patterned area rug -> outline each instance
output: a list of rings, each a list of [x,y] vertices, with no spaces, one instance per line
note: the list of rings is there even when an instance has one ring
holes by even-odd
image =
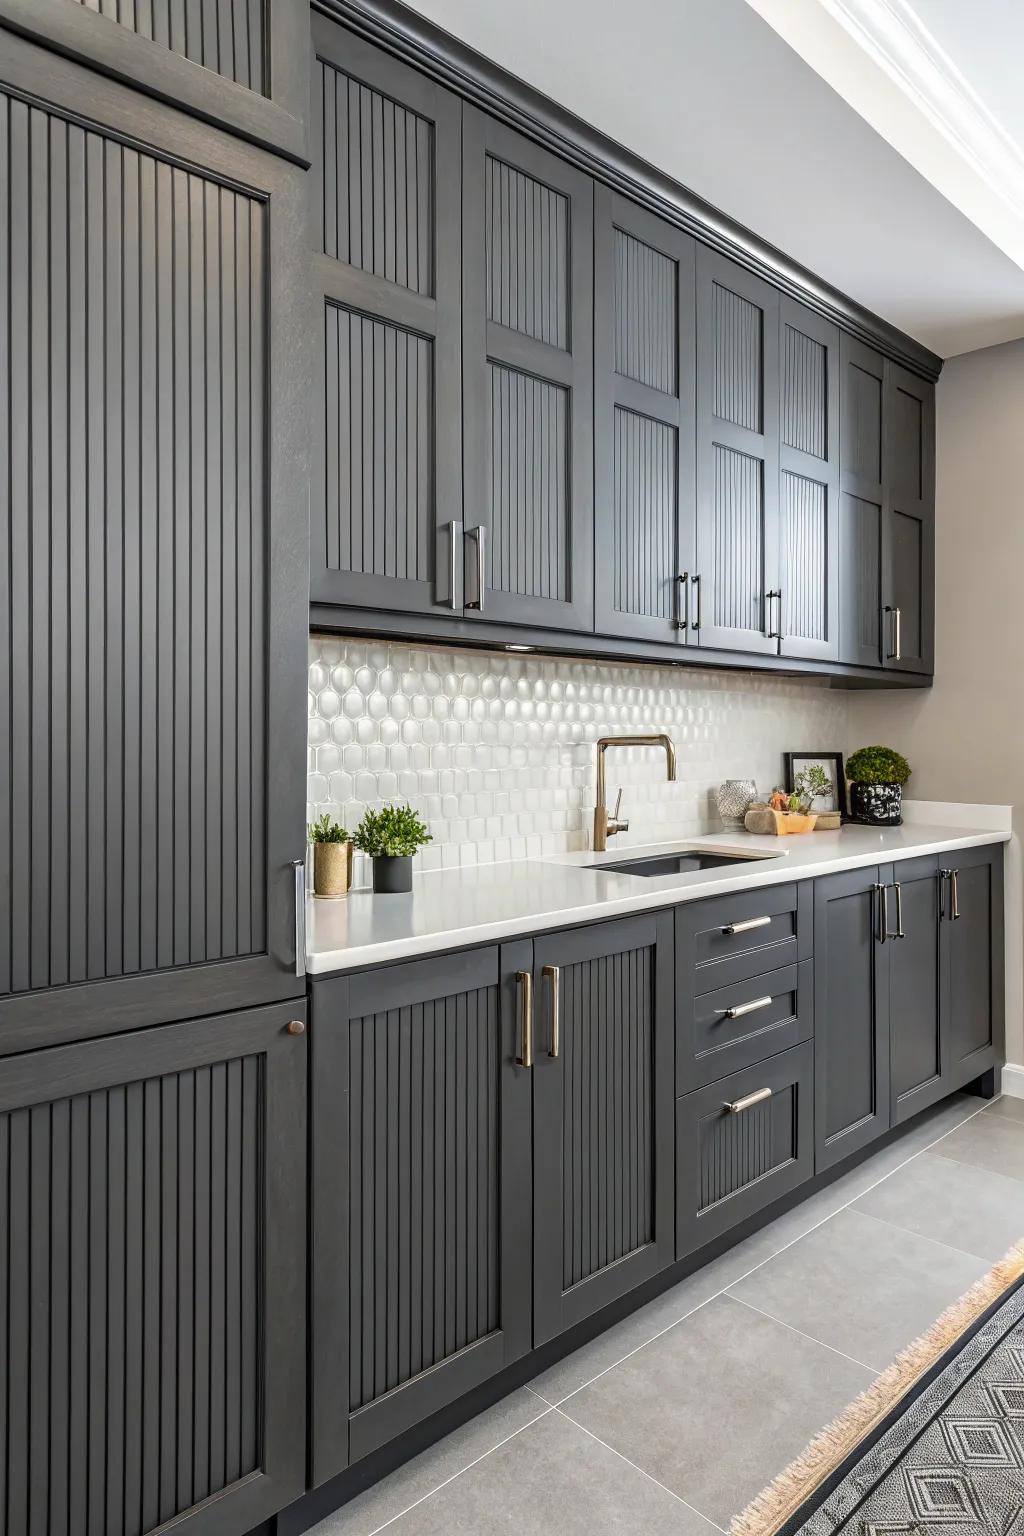
[[[1024,1536],[1024,1242],[909,1349],[733,1522],[732,1536],[904,1536],[923,1536],[930,1530],[948,1536]]]

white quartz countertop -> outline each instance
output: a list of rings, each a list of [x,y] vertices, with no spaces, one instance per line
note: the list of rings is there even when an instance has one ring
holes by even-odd
[[[949,806],[936,807],[935,825],[914,819],[895,829],[848,825],[839,830],[786,837],[756,837],[740,832],[715,834],[658,846],[617,845],[601,856],[592,852],[426,873],[416,876],[411,894],[377,896],[359,889],[342,899],[307,900],[307,971],[313,975],[337,972],[689,901],[915,857],[1010,840],[1009,822],[985,815],[989,825],[948,825]],[[696,847],[775,855],[730,867],[652,877],[603,870],[595,865]]]

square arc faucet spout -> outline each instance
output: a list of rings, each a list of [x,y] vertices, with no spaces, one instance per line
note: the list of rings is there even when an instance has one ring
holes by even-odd
[[[606,850],[608,838],[629,828],[629,820],[618,816],[622,793],[620,788],[614,812],[609,816],[606,800],[605,753],[610,746],[662,746],[665,752],[667,763],[667,779],[673,782],[676,778],[676,759],[674,746],[669,736],[664,733],[647,735],[629,735],[599,738],[596,744],[597,756],[597,790],[593,829],[593,849],[599,852]]]

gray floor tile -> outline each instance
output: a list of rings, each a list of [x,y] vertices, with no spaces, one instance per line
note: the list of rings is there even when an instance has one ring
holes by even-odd
[[[563,1404],[562,1410],[723,1527],[803,1447],[809,1439],[871,1381],[872,1373],[727,1297],[719,1297],[677,1325]]]
[[[525,1389],[519,1389],[452,1433],[312,1528],[310,1536],[368,1536],[544,1413],[545,1405]]]
[[[716,1536],[715,1529],[671,1494],[554,1410],[418,1505],[389,1527],[389,1536],[495,1536],[501,1532],[519,1536],[651,1536]]]
[[[955,1160],[1024,1180],[1024,1120],[992,1113],[986,1110],[945,1138],[935,1150],[942,1155]]]
[[[994,1262],[1024,1236],[1024,1182],[931,1153],[922,1154],[857,1201],[852,1209],[887,1221],[900,1227]]]
[[[987,1106],[985,1113],[1024,1122],[1024,1099],[1012,1097],[1004,1095],[991,1103]]]
[[[988,1263],[851,1209],[839,1213],[733,1288],[735,1295],[793,1327],[879,1371],[990,1267]]]

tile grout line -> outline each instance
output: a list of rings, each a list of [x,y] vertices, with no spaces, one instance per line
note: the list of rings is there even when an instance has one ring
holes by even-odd
[[[556,1406],[553,1411],[640,1474],[715,1529],[722,1532],[722,1536],[728,1536],[724,1528],[652,1475],[614,1447],[603,1440],[591,1430],[571,1417],[560,1408]]]
[[[877,1377],[883,1369],[858,1359],[781,1319],[741,1297],[735,1295],[730,1291],[726,1291],[725,1298],[741,1305],[770,1321],[780,1325],[802,1338],[871,1373],[872,1377]]]
[[[998,1262],[1000,1256],[992,1257],[977,1254],[946,1242],[915,1231],[896,1222],[869,1211],[859,1211],[855,1214],[884,1225],[893,1230],[909,1234],[921,1241],[930,1242],[937,1246],[945,1248],[950,1252],[973,1260],[990,1268]]]
[[[985,1111],[989,1106],[988,1101],[974,1111],[963,1120],[932,1142],[921,1148],[895,1167],[855,1195],[848,1201],[801,1233],[777,1250],[725,1285],[720,1290],[688,1310],[642,1343],[630,1350],[620,1358],[568,1393],[551,1406],[557,1409],[575,1395],[591,1386],[609,1372],[655,1341],[681,1322],[686,1320],[702,1308],[745,1280],[766,1264],[776,1258],[795,1244],[850,1206],[922,1155]],[[719,1257],[724,1257],[730,1251],[726,1249]],[[548,1400],[541,1397],[542,1402]]]
[[[496,1451],[555,1410],[552,1406],[548,1405],[527,1422],[479,1455],[417,1499],[369,1531],[366,1536],[375,1536],[402,1518],[411,1511],[432,1497]],[[537,1394],[532,1394],[543,1402]],[[316,1536],[314,1526],[312,1536]]]

